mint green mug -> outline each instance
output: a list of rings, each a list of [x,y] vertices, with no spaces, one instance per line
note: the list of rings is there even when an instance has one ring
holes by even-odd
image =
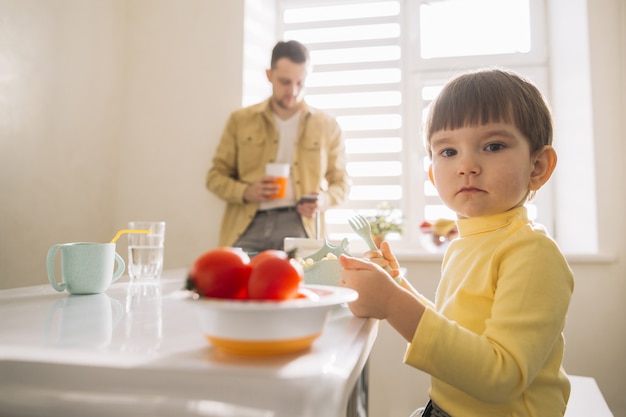
[[[121,276],[125,268],[125,263],[121,256],[115,251],[116,243],[77,242],[73,243],[57,244],[50,247],[47,257],[47,266],[48,278],[53,288],[60,292],[67,290],[70,294],[95,294],[104,292],[111,284]],[[61,274],[62,282],[58,284],[55,272],[55,256],[57,251],[61,251]],[[114,263],[118,264],[114,272]]]

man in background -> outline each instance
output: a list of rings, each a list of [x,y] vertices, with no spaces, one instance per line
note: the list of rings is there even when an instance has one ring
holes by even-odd
[[[213,164],[207,174],[206,187],[227,203],[220,231],[219,245],[240,247],[249,253],[269,249],[283,249],[284,237],[318,237],[317,215],[323,216],[324,209],[342,203],[348,195],[350,183],[346,170],[345,145],[340,127],[332,116],[308,106],[304,100],[304,84],[310,69],[310,59],[307,47],[296,41],[279,42],[273,48],[270,69],[266,70],[266,76],[272,87],[272,95],[265,101],[233,112],[229,118],[213,159]],[[279,187],[272,176],[265,175],[267,163],[284,163],[290,166],[285,197],[273,198]]]

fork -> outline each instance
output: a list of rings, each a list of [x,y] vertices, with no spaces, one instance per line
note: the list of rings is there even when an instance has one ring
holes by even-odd
[[[362,215],[356,214],[348,220],[350,226],[355,233],[364,240],[370,249],[371,250],[376,251],[380,250],[376,246],[371,236],[371,227],[368,221]],[[384,269],[387,271],[391,271],[392,268],[388,265]],[[401,277],[399,276],[395,278],[396,282],[401,282]]]
[[[368,246],[371,250],[378,250],[371,236],[371,227],[368,221],[364,217],[359,214],[356,214],[348,220],[348,222],[354,232],[365,241]]]

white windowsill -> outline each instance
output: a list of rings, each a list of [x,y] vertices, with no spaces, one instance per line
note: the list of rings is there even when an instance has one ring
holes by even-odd
[[[570,265],[607,265],[617,262],[617,257],[615,254],[601,253],[595,254],[565,254],[566,259]],[[414,250],[395,250],[394,253],[400,263],[407,262],[432,263],[441,263],[443,256],[443,252],[439,253]]]

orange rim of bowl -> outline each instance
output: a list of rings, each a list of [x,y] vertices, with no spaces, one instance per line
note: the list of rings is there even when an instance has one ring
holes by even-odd
[[[291,339],[271,341],[246,341],[220,338],[212,336],[206,335],[206,338],[217,348],[228,353],[244,356],[266,356],[292,353],[304,350],[310,347],[314,340],[318,338],[321,332],[313,335]]]

